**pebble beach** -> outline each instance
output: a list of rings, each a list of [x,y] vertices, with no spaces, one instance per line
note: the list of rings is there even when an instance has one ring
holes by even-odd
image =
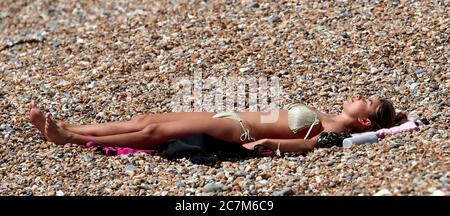
[[[363,196],[450,196],[450,128],[449,91],[450,87],[449,46],[450,31],[449,2],[444,0],[432,1],[375,0],[365,1],[244,1],[225,0],[221,1],[179,0],[143,1],[1,0],[0,8],[0,195],[47,196],[113,195],[188,196],[234,196],[238,195],[301,196],[306,195]],[[348,148],[337,147],[317,149],[305,154],[287,154],[282,157],[253,158],[240,161],[225,161],[213,166],[194,164],[188,159],[170,160],[146,154],[125,155],[108,157],[75,144],[59,146],[46,141],[30,122],[28,113],[31,100],[38,100],[40,108],[51,113],[55,119],[77,124],[90,124],[129,120],[141,114],[170,112],[172,98],[179,90],[172,80],[182,77],[191,77],[200,70],[203,77],[245,78],[258,77],[278,77],[282,90],[283,104],[295,101],[302,101],[324,112],[337,113],[341,111],[343,100],[352,94],[381,95],[392,100],[398,110],[414,114],[430,123],[419,131],[402,133],[382,139],[376,144],[355,146]]]

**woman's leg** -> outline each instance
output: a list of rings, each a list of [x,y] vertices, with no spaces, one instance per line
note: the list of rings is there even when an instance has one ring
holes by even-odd
[[[103,136],[135,132],[139,131],[146,127],[147,125],[155,123],[160,123],[188,119],[203,117],[211,117],[214,113],[200,112],[175,112],[171,113],[151,114],[146,114],[140,115],[136,117],[129,121],[119,122],[113,122],[101,124],[81,125],[76,125],[58,122],[58,125],[63,128],[74,133],[84,135],[88,134],[92,136]]]
[[[105,136],[93,137],[72,133],[60,127],[51,119],[51,115],[47,113],[46,120],[46,127],[45,134],[48,140],[58,144],[73,143],[82,145],[89,141],[94,141],[108,146],[121,147],[130,147],[142,149],[149,148],[163,143],[168,140],[182,137],[194,134],[205,133],[218,139],[234,142],[240,142],[239,138],[242,130],[238,122],[228,119],[219,119],[208,117],[204,117],[190,120],[188,119],[168,122],[158,123],[148,125],[139,131],[135,132]]]
[[[104,136],[125,133],[136,132],[142,130],[146,126],[153,123],[157,123],[166,122],[190,118],[196,118],[204,116],[212,116],[212,113],[202,112],[173,112],[175,113],[151,114],[146,114],[138,116],[133,119],[129,121],[121,122],[114,122],[101,124],[83,125],[76,125],[70,124],[63,122],[57,122],[58,126],[67,130],[74,133],[84,135],[88,134],[92,136]],[[40,132],[44,133],[45,127],[45,117],[43,113],[38,109],[34,100],[30,104],[30,109],[29,113],[31,121],[37,128]]]

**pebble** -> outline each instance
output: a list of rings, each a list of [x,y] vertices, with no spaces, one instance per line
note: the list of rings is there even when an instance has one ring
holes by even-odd
[[[416,88],[420,85],[416,83],[412,83],[411,85],[410,83],[410,90],[414,90],[412,91],[416,90]]]
[[[446,195],[443,191],[439,190],[435,190],[431,195],[432,196],[445,196]]]
[[[375,196],[389,196],[393,194],[387,189],[382,189],[380,190],[373,195]]]
[[[399,147],[404,145],[401,143],[393,142],[395,143],[391,143],[389,146],[390,149],[394,149]]]
[[[239,72],[244,73],[252,71],[252,69],[248,67],[242,67],[244,68],[240,68],[239,71]]]
[[[204,188],[210,192],[214,192],[221,191],[223,187],[223,185],[221,184],[211,183],[209,183],[205,185]]]
[[[139,185],[139,187],[146,190],[150,190],[153,189],[152,185],[146,184],[143,184]]]
[[[420,68],[414,68],[413,71],[414,74],[417,75],[418,75],[424,71]]]
[[[59,190],[56,192],[56,196],[64,196],[65,195],[63,191]]]
[[[276,196],[285,196],[290,195],[294,192],[293,191],[291,187],[285,187],[283,190],[274,192],[273,195]]]
[[[250,194],[252,195],[256,195],[258,193],[255,185],[250,185],[249,190]]]
[[[269,181],[264,179],[265,180],[260,180],[258,183],[264,186],[269,184]]]
[[[56,194],[57,193],[53,190],[49,190],[51,191],[47,192],[47,196],[55,196]]]
[[[85,162],[89,162],[93,160],[93,156],[89,155],[85,155],[87,156],[83,156],[85,157],[83,158]]]
[[[279,16],[275,15],[274,15],[270,17],[270,22],[273,23],[280,22],[281,20]]]
[[[252,2],[248,3],[245,7],[245,9],[248,9],[260,7],[258,6],[260,5],[256,2]]]
[[[96,117],[103,118],[107,115],[103,112],[99,112],[96,116]]]
[[[379,194],[398,195],[449,194],[447,155],[450,112],[446,109],[450,100],[444,90],[448,89],[447,32],[449,20],[444,1],[374,1],[368,2],[338,1],[320,1],[310,4],[275,1],[270,2],[252,1],[179,1],[130,1],[126,3],[95,1],[79,4],[75,1],[47,4],[27,4],[26,10],[16,10],[24,1],[18,0],[16,4],[6,4],[2,11],[17,11],[14,15],[5,12],[0,14],[0,71],[6,71],[0,82],[0,168],[2,179],[0,194],[5,195],[150,195],[365,195]],[[303,155],[290,153],[285,157],[257,158],[221,163],[217,167],[192,164],[188,159],[172,161],[156,156],[125,155],[117,157],[107,157],[78,145],[58,146],[44,140],[41,134],[30,124],[27,113],[29,100],[38,99],[40,107],[54,114],[55,118],[76,124],[90,124],[129,120],[141,114],[168,112],[175,92],[172,78],[190,78],[194,71],[202,71],[202,82],[210,77],[237,78],[278,78],[283,91],[281,106],[291,101],[300,101],[326,112],[341,112],[343,99],[354,93],[387,95],[400,111],[420,111],[420,118],[428,119],[429,125],[420,131],[388,137],[375,144],[346,149],[335,147],[324,150],[317,149]],[[189,79],[184,85],[197,84]]]
[[[134,172],[137,168],[133,165],[127,165],[124,169],[125,172]]]
[[[50,26],[49,30],[52,31],[54,31],[58,29],[59,27],[59,22],[55,20],[54,20],[50,22]]]
[[[177,187],[181,188],[185,187],[185,183],[181,181],[177,181],[175,185]]]
[[[263,170],[263,171],[269,169],[271,165],[271,163],[266,163],[258,165],[258,169]]]
[[[334,159],[329,159],[327,163],[327,166],[331,166],[337,161]]]
[[[1,124],[0,127],[0,129],[1,131],[10,132],[14,130],[10,125],[5,124]]]

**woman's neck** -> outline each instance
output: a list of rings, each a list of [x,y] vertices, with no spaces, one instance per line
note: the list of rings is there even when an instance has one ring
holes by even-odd
[[[329,118],[333,123],[337,124],[342,127],[346,129],[344,130],[351,130],[349,129],[353,128],[354,120],[354,118],[344,113],[340,113],[340,114],[329,117]]]

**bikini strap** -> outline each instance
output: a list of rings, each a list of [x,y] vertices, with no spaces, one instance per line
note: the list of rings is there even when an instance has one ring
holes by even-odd
[[[250,130],[245,127],[242,120],[240,119],[239,118],[239,122],[241,126],[243,131],[245,131],[241,134],[240,139],[242,141],[256,141],[256,140],[252,135],[251,137]]]
[[[315,118],[314,122],[313,122],[309,128],[309,129],[305,137],[304,136],[304,140],[305,138],[306,140],[309,135],[312,129],[318,122],[318,119],[316,114]]]

